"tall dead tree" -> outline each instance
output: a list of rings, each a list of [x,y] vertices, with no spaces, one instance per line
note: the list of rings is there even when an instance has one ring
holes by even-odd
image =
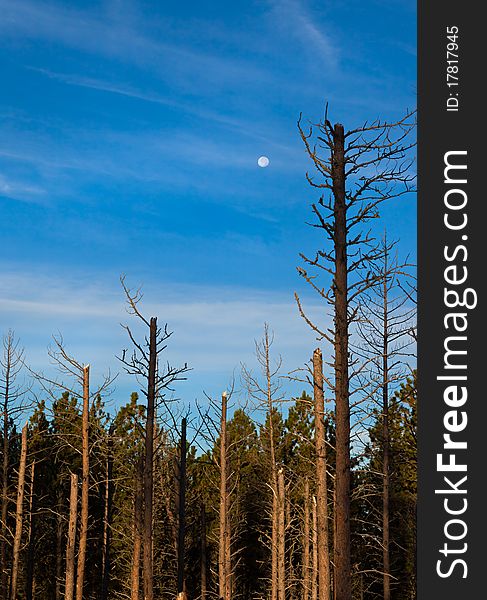
[[[17,600],[17,586],[19,567],[21,542],[23,526],[23,510],[25,483],[25,478],[27,455],[27,441],[28,427],[26,423],[22,429],[21,440],[21,451],[19,468],[18,473],[17,496],[14,541],[13,545],[12,568],[10,590],[10,600]]]
[[[101,600],[107,600],[109,595],[111,567],[111,526],[113,503],[113,426],[110,426],[107,438],[107,446],[106,467],[104,487],[104,506],[103,529],[102,566]]]
[[[333,380],[330,385],[335,397],[336,452],[334,564],[334,591],[336,600],[351,600],[350,511],[350,410],[351,378],[354,374],[349,353],[350,324],[356,320],[358,309],[355,302],[365,291],[378,284],[379,278],[370,273],[369,266],[380,257],[381,251],[370,231],[363,229],[364,225],[378,217],[378,208],[382,202],[411,192],[414,176],[409,172],[412,161],[408,159],[408,152],[415,143],[407,141],[414,127],[411,112],[395,123],[377,121],[346,132],[342,124],[331,125],[326,113],[323,121],[305,131],[299,121],[299,132],[320,179],[317,183],[307,174],[311,186],[329,191],[330,197],[323,196],[311,206],[316,219],[315,227],[322,230],[332,249],[319,250],[314,257],[300,256],[312,273],[303,268],[297,269],[300,274],[332,309],[334,327],[326,329],[313,322],[306,314],[297,295],[296,300],[301,315],[321,340],[326,339],[333,347]],[[316,280],[315,269],[331,278],[330,288],[320,286]],[[317,142],[311,139],[317,131]]]
[[[318,600],[318,538],[317,515],[317,508],[316,497],[313,495],[312,502],[312,560],[311,583],[311,600]]]
[[[55,600],[61,600],[62,594],[61,587],[62,589],[63,571],[63,555],[64,551],[63,544],[64,521],[63,516],[63,489],[59,486],[57,494],[57,501],[56,505],[57,509],[56,520],[56,571],[55,594]]]
[[[183,417],[181,425],[181,432],[179,458],[178,471],[178,484],[179,488],[178,501],[178,551],[177,556],[178,560],[177,585],[178,597],[185,596],[185,541],[186,519],[186,492],[187,478],[186,469],[187,447],[187,419]]]
[[[90,475],[89,452],[89,404],[90,398],[89,375],[89,365],[85,365],[80,370],[82,374],[83,403],[82,410],[82,472],[81,495],[80,531],[77,566],[76,587],[76,600],[83,600],[84,579],[88,533],[89,507],[89,481]]]
[[[9,492],[10,446],[11,426],[23,409],[22,397],[26,391],[17,382],[23,363],[24,353],[12,331],[8,331],[2,338],[2,353],[0,357],[0,390],[1,422],[1,435],[2,439],[1,448],[2,453],[1,472],[1,497],[0,520],[0,599],[7,600],[9,593],[9,571],[7,563],[7,550],[9,545],[8,524],[8,518],[10,501]]]
[[[285,533],[286,529],[285,514],[285,486],[284,471],[281,467],[278,472],[278,485],[277,489],[278,497],[277,524],[277,574],[278,600],[286,600],[286,554]]]
[[[200,510],[200,600],[206,600],[208,587],[208,562],[207,539],[206,513],[204,504],[202,504]]]
[[[144,465],[144,457],[140,455],[137,466],[134,498],[133,517],[133,544],[131,570],[131,600],[139,600],[140,580],[140,571],[142,540],[143,518],[143,487]]]
[[[71,473],[70,482],[70,488],[69,519],[67,539],[66,554],[65,592],[64,596],[65,600],[73,600],[75,589],[75,556],[76,534],[78,507],[78,477],[76,473]]]
[[[307,477],[305,481],[304,494],[303,539],[302,544],[302,554],[303,558],[302,563],[302,587],[303,591],[302,596],[302,600],[309,600],[310,590],[310,509],[309,481]]]
[[[221,401],[220,444],[220,457],[219,461],[220,471],[220,485],[219,536],[219,555],[218,562],[219,584],[219,596],[220,600],[231,600],[231,576],[232,572],[231,561],[231,543],[230,520],[229,515],[230,501],[228,475],[227,423],[227,393],[223,391]]]
[[[276,407],[283,399],[280,393],[281,386],[278,376],[283,362],[280,356],[274,365],[271,360],[271,349],[274,337],[267,323],[264,323],[264,336],[261,341],[255,341],[255,354],[262,373],[262,382],[243,365],[242,370],[242,375],[250,397],[256,404],[258,409],[264,409],[268,418],[269,456],[270,470],[270,483],[272,503],[271,512],[271,600],[279,600],[279,590],[283,585],[279,579],[281,572],[279,568],[279,512],[281,508],[281,501],[279,496],[278,481],[279,464],[276,455],[276,433],[274,425]],[[284,502],[282,502],[282,510],[284,510]]]
[[[30,486],[29,499],[28,528],[27,560],[25,582],[25,594],[26,600],[33,600],[35,583],[34,578],[35,545],[36,535],[36,520],[34,514],[36,510],[35,493],[35,483],[36,461],[34,458],[30,466]]]
[[[371,289],[362,299],[358,329],[362,342],[361,349],[356,350],[370,365],[370,376],[373,396],[378,391],[382,430],[382,558],[383,600],[391,600],[390,529],[390,461],[389,398],[405,375],[405,362],[411,354],[412,339],[410,334],[414,327],[416,309],[409,292],[405,292],[401,280],[410,279],[409,263],[400,263],[394,249],[396,242],[389,243],[385,233],[381,242],[382,256],[372,267],[374,275],[380,278],[380,284]]]
[[[315,430],[316,466],[316,490],[317,512],[317,534],[318,556],[318,580],[319,584],[318,593],[319,600],[330,600],[330,565],[328,535],[328,501],[327,468],[325,426],[324,382],[323,377],[323,364],[321,351],[318,347],[313,354],[313,379],[314,401]]]
[[[76,600],[83,600],[83,594],[85,579],[85,569],[89,535],[89,499],[90,477],[90,398],[100,396],[109,386],[112,380],[109,375],[105,377],[102,383],[94,393],[90,393],[90,364],[83,365],[66,351],[62,336],[53,336],[53,345],[48,348],[48,355],[62,375],[66,376],[73,382],[69,385],[63,382],[48,378],[41,374],[31,371],[32,375],[55,402],[57,398],[56,394],[60,389],[75,398],[82,397],[82,412],[80,438],[76,450],[81,450],[82,465],[81,474],[81,498],[79,548],[76,567],[75,588],[75,594]],[[74,448],[73,440],[64,439],[64,444]],[[59,531],[62,535],[62,524]],[[59,595],[59,587],[55,593]]]
[[[168,330],[167,323],[162,330],[157,323],[157,317],[145,318],[139,309],[138,305],[142,297],[140,290],[132,291],[126,286],[123,276],[121,282],[126,298],[128,312],[138,318],[148,330],[144,342],[139,343],[128,326],[123,326],[126,331],[133,346],[133,352],[127,356],[127,350],[123,350],[122,355],[119,359],[125,367],[126,372],[135,376],[145,381],[146,385],[141,391],[147,398],[144,438],[145,445],[143,487],[144,493],[142,543],[144,600],[153,600],[154,596],[153,587],[153,524],[154,456],[155,419],[157,403],[165,403],[164,391],[171,390],[171,384],[179,380],[185,379],[184,374],[189,370],[186,364],[182,367],[175,368],[167,364],[165,370],[158,369],[158,357],[167,347],[167,341],[173,333]]]

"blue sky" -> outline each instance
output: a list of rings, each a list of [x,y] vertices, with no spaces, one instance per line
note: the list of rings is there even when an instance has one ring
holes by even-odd
[[[252,365],[253,340],[260,335],[266,320],[276,332],[275,350],[283,354],[285,369],[293,369],[306,361],[316,342],[297,314],[292,294],[309,295],[296,273],[299,252],[311,251],[319,245],[318,235],[305,225],[315,193],[304,180],[309,165],[295,126],[299,115],[318,121],[328,100],[332,119],[351,127],[379,116],[392,120],[416,104],[416,3],[411,1],[301,0],[227,2],[165,1],[48,2],[27,0],[0,0],[0,66],[3,80],[0,97],[0,329],[15,328],[35,369],[47,364],[46,348],[52,333],[61,331],[69,350],[83,362],[91,362],[98,375],[107,368],[118,369],[114,356],[126,343],[119,323],[127,321],[118,278],[124,272],[130,285],[144,287],[146,312],[157,315],[175,331],[167,356],[173,363],[187,360],[194,370],[178,391],[186,400],[220,392],[242,360]],[[402,254],[415,252],[416,215],[413,197],[390,205],[382,211],[390,236],[399,238]],[[114,397],[124,401],[134,384],[121,374]],[[316,316],[323,311],[311,295],[308,304]],[[256,165],[261,154],[271,159],[265,170]]]

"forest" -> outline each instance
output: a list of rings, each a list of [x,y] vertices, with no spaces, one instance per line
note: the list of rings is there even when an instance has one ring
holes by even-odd
[[[383,202],[409,202],[415,191],[414,154],[415,112],[407,112],[398,122],[372,121],[350,130],[325,118],[316,125],[299,120],[298,131],[310,162],[311,205],[303,208],[303,218],[321,241],[313,253],[297,257],[297,277],[319,299],[323,317],[309,316],[304,295],[296,293],[296,310],[317,338],[316,348],[309,348],[309,362],[284,373],[270,324],[263,324],[261,339],[255,340],[255,365],[242,365],[234,383],[217,398],[202,394],[196,404],[173,400],[179,381],[191,377],[191,365],[171,363],[171,324],[164,323],[164,315],[146,315],[142,293],[122,276],[120,291],[127,305],[127,349],[114,349],[121,371],[132,378],[134,391],[129,398],[117,398],[115,413],[105,405],[111,377],[95,387],[90,381],[90,357],[72,357],[61,335],[54,336],[45,359],[54,364],[60,377],[50,378],[30,368],[27,353],[13,331],[4,332],[0,367],[1,441],[0,600],[48,600],[166,600],[411,600],[416,597],[416,342],[415,267],[408,257],[402,259],[378,212]],[[302,386],[302,395],[289,398],[284,388],[289,380]]]

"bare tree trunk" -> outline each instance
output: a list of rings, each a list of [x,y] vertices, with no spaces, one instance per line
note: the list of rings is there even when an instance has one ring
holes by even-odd
[[[144,466],[144,458],[141,454],[137,466],[136,485],[134,503],[133,530],[133,548],[131,574],[131,600],[139,600],[140,578],[140,565],[142,541],[143,517],[143,488]]]
[[[278,471],[278,554],[278,571],[277,575],[278,585],[278,600],[285,600],[286,582],[285,540],[285,491],[284,472],[282,468]]]
[[[177,582],[179,594],[185,591],[185,567],[184,563],[185,557],[185,539],[186,517],[186,443],[186,432],[187,424],[186,417],[182,419],[181,433],[178,478],[179,487],[178,522],[178,578]]]
[[[150,320],[149,353],[148,384],[147,395],[147,412],[145,438],[144,490],[143,562],[144,600],[153,600],[153,473],[154,437],[157,360],[157,318],[152,316]]]
[[[22,536],[23,520],[23,507],[25,483],[25,477],[27,454],[27,437],[28,427],[26,423],[22,429],[21,444],[21,451],[18,478],[16,514],[16,522],[13,547],[12,568],[10,591],[10,596],[11,600],[16,600],[17,596],[17,585],[19,565],[21,540]]]
[[[200,528],[201,544],[200,549],[201,553],[200,558],[200,588],[201,586],[200,600],[206,600],[207,596],[207,587],[208,583],[207,563],[208,559],[207,554],[207,543],[206,520],[205,506],[202,503],[201,507],[200,518]]]
[[[332,173],[334,202],[335,288],[334,318],[335,324],[335,392],[336,414],[336,503],[335,507],[336,519],[336,533],[334,542],[335,582],[335,600],[351,600],[350,517],[350,428],[348,344],[348,268],[347,245],[347,213],[345,186],[344,127],[337,123],[334,128],[334,149],[332,161]]]
[[[81,497],[80,528],[79,548],[78,555],[76,585],[76,600],[83,600],[84,575],[85,571],[88,531],[89,507],[89,477],[90,473],[89,456],[89,365],[83,366],[83,400],[82,423],[82,474]]]
[[[35,538],[36,534],[34,513],[35,509],[35,490],[34,486],[35,482],[35,467],[36,463],[33,459],[30,469],[30,483],[29,506],[28,546],[27,553],[26,582],[25,589],[26,600],[33,600],[34,580],[34,554]]]
[[[389,499],[390,474],[389,463],[389,447],[390,443],[389,436],[389,338],[388,283],[387,279],[388,265],[388,252],[386,246],[384,261],[383,300],[383,358],[382,373],[383,379],[382,383],[383,419],[383,489],[383,537],[382,541],[383,549],[383,600],[390,600],[390,564]]]
[[[272,342],[269,333],[269,328],[266,323],[264,327],[263,350],[263,354],[262,359],[265,371],[266,383],[266,393],[267,409],[269,417],[269,442],[271,473],[272,495],[272,517],[271,524],[272,528],[271,537],[271,600],[278,600],[279,596],[279,577],[278,573],[279,569],[278,559],[279,533],[279,510],[278,471],[276,457],[274,427],[274,402],[272,392],[272,376],[270,358],[270,347]]]
[[[111,564],[111,558],[110,554],[111,546],[111,522],[112,514],[113,492],[113,439],[112,437],[113,431],[111,426],[108,433],[107,455],[105,485],[104,513],[103,528],[103,541],[102,564],[102,575],[101,600],[107,600],[109,592]]]
[[[317,529],[317,514],[316,497],[313,496],[312,503],[312,566],[311,593],[311,600],[318,600],[318,552]]]
[[[62,550],[63,534],[63,518],[62,513],[63,503],[62,486],[59,484],[57,503],[57,509],[56,540],[56,572],[55,595],[55,600],[61,600],[62,573],[63,569],[63,554]]]
[[[4,382],[5,382],[3,407],[3,430],[2,485],[1,521],[0,528],[0,568],[1,598],[5,600],[8,598],[8,580],[7,557],[7,529],[8,507],[9,502],[8,493],[8,480],[9,458],[9,412],[10,390],[10,382],[12,365],[11,360],[10,344],[11,338],[7,338],[8,344],[5,355],[6,360],[4,365],[5,373]]]
[[[8,387],[3,409],[3,450],[2,473],[2,497],[1,516],[0,539],[0,555],[1,577],[2,599],[7,598],[8,590],[8,573],[6,555],[7,557],[7,528],[8,506],[8,478],[9,456],[9,436],[8,403]]]
[[[77,515],[78,491],[78,476],[72,472],[71,476],[70,495],[70,509],[67,541],[66,554],[66,568],[65,591],[64,600],[73,600],[74,596],[75,580],[75,549],[76,537]]]
[[[228,464],[227,447],[227,395],[225,391],[222,395],[220,437],[220,512],[219,519],[220,523],[219,544],[219,596],[221,600],[230,600],[231,596],[231,542],[229,524],[229,504],[228,481],[228,473],[227,468]]]
[[[316,469],[316,483],[318,552],[318,576],[319,586],[318,590],[319,600],[330,600],[330,569],[328,535],[328,500],[327,477],[326,441],[325,436],[324,405],[323,370],[322,355],[320,349],[316,349],[313,354],[314,405],[315,419]]]
[[[303,557],[302,566],[302,573],[303,589],[302,600],[309,600],[310,588],[310,523],[309,525],[310,513],[309,482],[306,477],[304,493],[304,516],[303,539],[302,545],[303,547],[302,553]]]

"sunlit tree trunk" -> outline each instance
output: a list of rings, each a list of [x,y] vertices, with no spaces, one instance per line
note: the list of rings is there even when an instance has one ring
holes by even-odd
[[[231,539],[229,515],[228,465],[227,446],[227,395],[225,391],[222,395],[221,406],[220,441],[220,507],[219,522],[220,526],[219,541],[219,596],[221,600],[230,600],[231,596]]]
[[[322,355],[320,349],[316,349],[313,354],[314,405],[315,415],[316,474],[317,527],[318,561],[318,594],[319,600],[330,600],[330,569],[328,535],[328,504],[327,471],[324,406],[323,371]]]
[[[82,472],[81,495],[80,530],[76,583],[76,600],[83,600],[84,579],[87,547],[89,510],[89,479],[90,473],[89,450],[89,365],[83,366],[83,399],[82,422]]]
[[[309,482],[306,477],[304,492],[304,507],[303,530],[302,553],[303,557],[302,566],[302,600],[309,600],[310,588],[310,511]]]
[[[75,550],[76,538],[77,516],[78,490],[78,476],[72,472],[71,476],[70,487],[70,508],[68,530],[66,553],[66,565],[65,588],[64,600],[73,600],[75,588]]]
[[[142,543],[143,515],[143,488],[144,466],[144,459],[142,454],[138,460],[136,478],[136,484],[134,500],[133,527],[133,542],[131,572],[131,600],[139,600],[140,578],[141,551]]]
[[[17,600],[17,586],[20,555],[20,551],[23,523],[23,509],[25,482],[25,477],[27,454],[27,439],[28,427],[26,423],[22,429],[21,444],[21,451],[18,478],[15,530],[13,546],[12,569],[10,592],[10,596],[11,600]]]

